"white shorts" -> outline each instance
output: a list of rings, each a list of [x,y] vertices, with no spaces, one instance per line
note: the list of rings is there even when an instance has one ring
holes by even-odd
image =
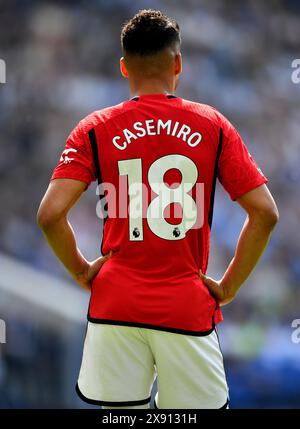
[[[149,407],[151,392],[155,378],[157,377],[158,392],[155,401],[157,408],[166,409],[211,409],[226,408],[228,401],[228,388],[225,375],[222,355],[216,331],[207,336],[199,337],[142,328],[89,323],[88,323],[82,362],[77,387],[77,392],[84,401],[92,404],[120,408],[132,407],[145,408]]]

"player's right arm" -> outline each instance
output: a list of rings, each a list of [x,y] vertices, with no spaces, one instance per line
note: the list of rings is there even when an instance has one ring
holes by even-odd
[[[233,300],[237,293],[257,264],[265,249],[279,217],[277,208],[273,198],[266,185],[262,185],[237,199],[238,204],[247,212],[247,218],[241,231],[236,248],[235,254],[228,267],[223,277],[220,281],[216,281],[200,273],[202,280],[221,306],[227,304]]]
[[[81,253],[77,245],[75,235],[72,227],[68,219],[68,214],[70,210],[76,203],[89,184],[96,179],[95,170],[91,149],[86,133],[83,129],[80,122],[67,139],[66,145],[58,164],[54,171],[50,184],[41,202],[37,215],[37,221],[48,243],[57,257],[72,276],[82,288],[89,291],[91,282],[109,256],[100,257],[92,262],[88,262]]]
[[[110,255],[100,257],[92,262],[88,262],[81,253],[77,245],[75,235],[72,227],[67,217],[69,211],[78,200],[86,187],[86,183],[78,180],[68,179],[57,179],[51,181],[49,186],[41,202],[37,215],[37,221],[49,245],[57,257],[71,275],[82,288],[89,291],[91,282]]]

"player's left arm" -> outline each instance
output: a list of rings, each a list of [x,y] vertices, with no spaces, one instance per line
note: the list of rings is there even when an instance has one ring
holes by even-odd
[[[207,286],[211,293],[221,305],[227,304],[233,300],[237,293],[257,264],[266,247],[279,216],[276,204],[269,190],[266,185],[267,179],[257,165],[248,151],[239,134],[231,123],[222,115],[218,113],[223,138],[218,166],[218,177],[223,186],[233,200],[238,202],[241,207],[245,210],[247,217],[237,243],[234,256],[220,281],[216,281],[206,276],[200,271],[200,278]]]
[[[84,289],[89,291],[91,282],[110,255],[99,258],[92,262],[88,262],[81,253],[77,245],[75,235],[72,227],[67,217],[70,210],[79,199],[86,188],[86,183],[78,180],[68,179],[56,179],[51,181],[49,186],[41,202],[37,215],[37,221],[48,243],[55,254],[78,284]]]
[[[232,301],[257,264],[263,253],[268,243],[279,216],[276,204],[270,192],[265,184],[264,184],[239,197],[237,201],[247,214],[247,218],[244,224],[239,237],[234,256],[229,265],[222,279],[218,281],[204,275],[200,271],[200,277],[220,305],[225,305]]]

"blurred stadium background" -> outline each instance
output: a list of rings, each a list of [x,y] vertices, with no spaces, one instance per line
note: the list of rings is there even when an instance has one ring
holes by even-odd
[[[0,344],[0,408],[47,408],[86,407],[76,396],[74,389],[81,358],[88,297],[74,285],[48,249],[35,222],[36,210],[69,132],[82,117],[94,110],[128,99],[127,84],[119,76],[118,61],[120,56],[119,35],[120,25],[140,8],[158,8],[175,17],[181,23],[183,38],[184,70],[178,95],[213,105],[226,114],[238,128],[250,150],[270,180],[270,188],[276,197],[281,215],[281,220],[262,263],[234,302],[224,309],[225,321],[219,328],[231,392],[231,407],[236,408],[300,408],[300,345],[291,341],[291,321],[300,317],[300,252],[299,229],[300,207],[300,85],[292,84],[292,60],[300,57],[300,2],[296,0],[245,1],[195,0],[176,1],[158,0],[81,0],[63,1],[11,0],[0,2],[0,57],[7,63],[7,83],[0,86],[0,172],[1,176],[0,231],[0,318],[6,322],[7,344]],[[220,188],[217,194],[213,228],[213,240],[209,273],[220,277],[231,257],[245,215]],[[89,259],[99,255],[101,223],[95,215],[96,200],[94,185],[71,214],[81,248]]]

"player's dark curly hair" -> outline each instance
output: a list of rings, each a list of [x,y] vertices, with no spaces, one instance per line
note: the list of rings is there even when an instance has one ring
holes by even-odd
[[[141,10],[131,19],[124,24],[121,33],[121,42],[124,53],[139,55],[143,56],[148,55],[152,55],[157,53],[168,47],[174,46],[176,44],[180,45],[181,40],[180,35],[180,29],[178,23],[161,12],[157,10]]]

